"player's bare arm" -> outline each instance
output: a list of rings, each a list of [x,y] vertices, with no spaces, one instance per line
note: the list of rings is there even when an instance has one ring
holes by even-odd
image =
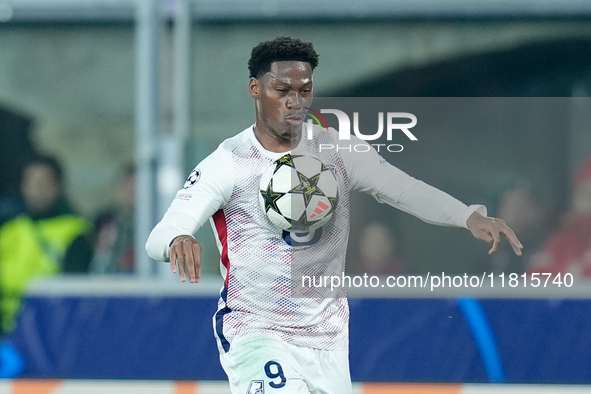
[[[492,246],[488,253],[492,254],[496,252],[501,242],[501,234],[504,234],[516,254],[520,256],[522,255],[523,246],[511,228],[507,226],[503,220],[496,218],[485,217],[474,211],[467,220],[466,223],[473,236],[477,239],[483,240],[493,245]]]
[[[199,281],[201,273],[201,268],[202,246],[192,235],[181,235],[176,237],[171,241],[170,248],[170,259],[169,259],[172,272],[176,274],[178,266],[179,275],[182,281],[185,282],[188,274],[190,284],[191,283],[196,283]]]

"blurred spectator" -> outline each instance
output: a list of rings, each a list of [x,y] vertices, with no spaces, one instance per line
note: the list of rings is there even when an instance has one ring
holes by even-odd
[[[34,120],[23,114],[17,113],[12,109],[4,107],[0,103],[0,216],[0,225],[19,214],[24,212],[25,208],[20,195],[21,175],[24,167],[33,155],[34,148],[30,138],[30,130]]]
[[[132,165],[125,167],[120,175],[115,186],[113,200],[110,207],[98,214],[95,223],[95,229],[96,235],[94,249],[94,256],[91,271],[98,274],[129,273],[133,272],[135,267],[134,248],[134,238],[135,190],[135,169]]]
[[[539,249],[544,238],[544,228],[543,223],[545,220],[544,210],[535,197],[528,188],[519,186],[509,190],[502,194],[499,200],[498,217],[504,220],[508,226],[512,228],[521,241],[524,247],[522,256],[517,256],[508,243],[502,243],[496,253],[491,258],[492,270],[495,272],[502,272],[521,273],[525,271],[528,263],[535,251]]]
[[[533,256],[531,264],[528,270],[532,272],[565,273],[569,272],[578,277],[591,277],[591,159],[588,159],[579,170],[574,180],[571,209],[566,215],[563,226],[552,235],[540,251]]]
[[[364,226],[361,232],[358,257],[353,262],[349,272],[356,274],[383,275],[396,275],[404,273],[406,269],[404,262],[396,255],[396,241],[389,227],[379,222],[370,222]]]
[[[25,166],[21,184],[22,193],[26,207],[26,212],[6,222],[0,229],[0,270],[2,326],[5,332],[12,329],[19,309],[22,295],[30,281],[36,278],[55,275],[61,272],[68,273],[80,273],[87,272],[92,255],[92,250],[87,236],[90,226],[82,217],[74,213],[65,195],[64,175],[60,163],[53,157],[40,155],[35,157]]]
[[[0,226],[7,221],[21,213],[25,212],[26,210],[22,201],[23,200],[16,196],[6,196],[0,195]]]

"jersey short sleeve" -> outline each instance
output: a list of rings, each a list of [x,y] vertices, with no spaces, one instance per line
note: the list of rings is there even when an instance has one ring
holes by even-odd
[[[485,206],[481,205],[474,205],[468,206],[448,194],[409,175],[389,163],[368,143],[352,135],[350,145],[366,144],[368,148],[357,151],[340,149],[350,178],[350,189],[365,192],[371,195],[379,202],[385,203],[419,218],[424,221],[431,224],[463,227],[467,228],[466,222],[469,216],[476,211],[484,216],[488,214]]]
[[[219,148],[197,165],[190,174],[182,189],[177,192],[173,201],[161,221],[156,226],[151,233],[146,244],[146,250],[153,259],[163,261],[168,260],[170,243],[176,236],[185,234],[193,235],[208,221],[210,217],[227,203],[231,195],[234,181],[233,176],[232,153],[224,148],[222,143]]]

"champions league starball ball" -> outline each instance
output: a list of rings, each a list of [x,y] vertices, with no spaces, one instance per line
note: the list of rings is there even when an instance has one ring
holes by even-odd
[[[307,155],[286,154],[274,162],[266,169],[261,177],[259,199],[261,206],[269,219],[274,225],[286,231],[295,230],[305,231],[321,227],[329,222],[335,210],[339,200],[338,183],[333,170],[316,157]]]

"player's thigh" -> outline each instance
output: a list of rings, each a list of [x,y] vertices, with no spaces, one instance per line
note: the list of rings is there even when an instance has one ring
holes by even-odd
[[[302,374],[301,367],[289,350],[283,343],[277,340],[264,338],[249,339],[232,346],[229,352],[220,354],[220,360],[229,380],[232,394],[311,394]]]
[[[315,362],[309,364],[305,371],[305,376],[311,384],[309,386],[311,394],[352,394],[352,388],[349,365],[348,351],[334,351],[318,350],[314,349],[315,357]]]

